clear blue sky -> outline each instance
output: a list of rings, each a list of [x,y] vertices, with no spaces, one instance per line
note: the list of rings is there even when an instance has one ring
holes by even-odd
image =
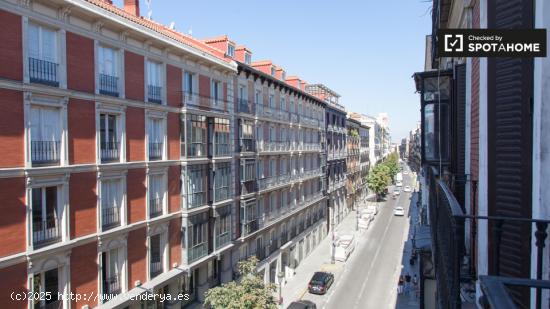
[[[419,97],[414,92],[414,83],[410,75],[423,69],[425,35],[431,31],[429,10],[431,3],[424,0],[328,0],[279,0],[275,1],[247,0],[228,1],[152,0],[151,8],[153,19],[167,25],[174,20],[177,30],[187,33],[190,28],[194,37],[203,38],[226,34],[238,44],[243,44],[253,51],[253,60],[270,59],[285,69],[288,75],[297,75],[311,83],[323,83],[341,95],[341,101],[348,110],[374,115],[384,111],[389,114],[393,142],[399,141],[414,127],[419,119]],[[140,6],[142,15],[148,14],[145,1],[141,0]]]

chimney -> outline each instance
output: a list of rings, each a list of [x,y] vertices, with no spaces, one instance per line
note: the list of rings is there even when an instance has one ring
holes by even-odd
[[[139,0],[124,0],[124,11],[125,11],[135,16],[139,17],[140,15],[139,4]]]
[[[113,4],[112,1],[113,0],[103,0],[103,2],[104,2],[111,5]]]

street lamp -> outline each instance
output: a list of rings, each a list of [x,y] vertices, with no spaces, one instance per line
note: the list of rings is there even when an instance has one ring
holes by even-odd
[[[333,204],[332,213],[331,227],[332,235],[332,249],[331,260],[331,264],[335,264],[335,256],[336,244],[335,233],[334,228],[335,230],[334,215],[334,206]],[[330,211],[330,208],[329,209]]]
[[[281,271],[277,274],[279,286],[279,299],[278,301],[281,306],[283,305],[282,290],[282,282],[284,277],[284,273]]]

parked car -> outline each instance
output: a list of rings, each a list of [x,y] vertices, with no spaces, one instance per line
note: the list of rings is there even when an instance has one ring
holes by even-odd
[[[401,181],[397,181],[396,184],[397,187],[402,187],[403,183]]]
[[[404,191],[405,192],[411,192],[411,187],[409,186],[405,186]]]
[[[399,207],[395,207],[393,212],[395,216],[404,216],[404,211],[403,207],[397,206]]]
[[[296,301],[291,303],[287,308],[288,309],[315,309],[317,308],[315,303],[312,302],[307,300],[299,300],[301,301]]]
[[[400,195],[400,190],[397,189],[393,191],[393,195],[395,196]]]
[[[405,170],[404,172],[403,170],[403,174],[406,175],[408,174],[408,171]]]
[[[332,273],[324,272],[315,272],[313,276],[308,285],[308,289],[309,293],[316,294],[325,294],[330,287],[333,283],[334,279],[334,275]]]

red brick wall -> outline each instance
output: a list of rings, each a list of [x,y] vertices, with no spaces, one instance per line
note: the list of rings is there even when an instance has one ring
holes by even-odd
[[[0,302],[3,308],[27,308],[27,300],[13,300],[11,294],[12,292],[19,293],[24,293],[28,292],[27,285],[27,263],[22,263],[10,266],[9,267],[0,269],[0,278],[3,278],[0,281]]]
[[[133,223],[145,220],[146,202],[146,185],[145,187],[146,176],[145,169],[129,169],[127,177],[127,189],[128,223]]]
[[[70,191],[69,195],[70,207],[70,235],[71,239],[90,234],[95,233],[97,229],[97,215],[96,211],[97,207],[97,192],[96,188],[97,184],[97,177],[95,172],[88,172],[84,173],[75,173],[71,174],[69,187]]]
[[[125,51],[124,60],[125,58],[125,98],[132,99],[140,101],[144,101],[144,57],[140,55],[135,54],[131,52]]]
[[[94,41],[90,39],[67,31],[66,35],[67,57],[67,85],[69,89],[71,89],[93,93],[95,91],[94,58]]]
[[[71,98],[68,105],[68,127],[69,149],[69,156],[70,164],[78,164],[93,163],[96,161],[95,138],[96,123],[95,122],[95,103],[92,101],[80,100]]]
[[[0,48],[0,77],[15,80],[22,80],[23,65],[22,60],[23,60],[22,51],[22,28],[21,17],[5,11],[0,10],[0,30],[0,42],[2,42],[2,48]]]
[[[0,89],[0,139],[2,146],[0,149],[0,168],[5,167],[19,167],[24,166],[24,122],[23,99],[22,92],[4,89]],[[1,51],[5,48],[0,48]]]
[[[0,239],[2,239],[2,246],[0,246],[0,257],[6,256],[26,251],[26,215],[25,180],[22,176],[18,178],[6,178],[0,179],[0,213],[3,213],[0,217]],[[2,277],[2,270],[0,270],[0,277]]]
[[[146,232],[145,228],[141,228],[136,230],[130,231],[128,235],[127,246],[128,250],[127,254],[128,262],[128,276],[129,280],[128,285],[128,289],[130,290],[135,287],[135,281],[139,280],[143,283],[146,282],[146,273],[147,269],[146,260],[147,253],[146,242]]]
[[[70,274],[71,280],[71,292],[80,295],[89,295],[93,294],[97,295],[98,291],[98,261],[97,242],[94,242],[73,248],[71,252]],[[73,300],[72,305],[73,308],[80,308],[85,305],[88,305],[92,308],[98,304],[94,297],[89,299],[83,299],[79,301]]]
[[[199,104],[202,106],[206,107],[210,107],[210,99],[209,101],[210,95],[210,89],[211,85],[210,84],[210,80],[209,76],[199,75],[199,95],[201,96]]]
[[[176,212],[181,209],[180,186],[181,172],[179,164],[178,166],[170,166],[168,172],[168,202],[169,207],[168,208],[170,212]]]
[[[177,218],[170,221],[169,232],[170,259],[170,269],[175,262],[177,265],[181,265],[181,255],[182,251],[181,240],[181,218]]]
[[[126,120],[127,158],[128,161],[143,161],[145,158],[145,119],[144,110],[139,108],[128,107],[126,111]]]
[[[180,121],[179,114],[175,113],[168,113],[167,120],[168,156],[168,160],[179,160],[180,156]]]
[[[182,69],[169,65],[166,66],[167,76],[167,103],[169,106],[180,107],[182,104]]]

